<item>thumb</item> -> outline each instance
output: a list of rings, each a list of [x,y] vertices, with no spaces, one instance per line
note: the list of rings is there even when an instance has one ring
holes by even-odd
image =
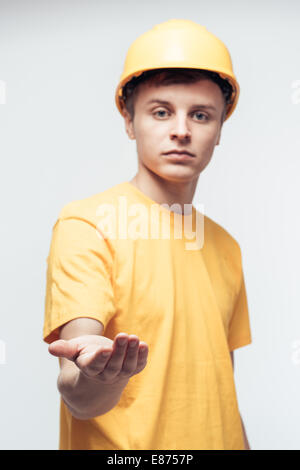
[[[58,340],[51,343],[48,348],[49,353],[55,356],[59,357],[63,357],[73,361],[78,357],[79,351],[78,344],[73,341],[62,340]]]

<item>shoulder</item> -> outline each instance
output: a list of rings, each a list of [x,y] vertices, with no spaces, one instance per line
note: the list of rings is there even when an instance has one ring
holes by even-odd
[[[71,218],[76,218],[90,223],[96,227],[100,215],[105,211],[109,211],[110,207],[114,208],[118,202],[118,197],[123,193],[123,183],[120,183],[109,188],[103,191],[82,199],[72,201],[64,205],[61,209],[57,220],[65,220]]]
[[[238,253],[240,250],[240,246],[236,238],[226,229],[214,220],[211,218],[205,215],[204,218],[205,230],[207,230],[209,236],[213,238],[214,242],[216,242],[220,245],[222,245],[226,248],[231,248]]]
[[[237,270],[240,270],[241,266],[241,250],[240,245],[236,238],[226,229],[214,220],[206,215],[204,217],[204,246],[207,241],[207,248],[214,251],[218,257],[220,260],[220,258],[236,267]]]

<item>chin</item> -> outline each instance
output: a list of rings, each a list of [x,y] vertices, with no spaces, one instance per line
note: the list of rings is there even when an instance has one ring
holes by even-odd
[[[192,181],[196,178],[198,178],[200,173],[198,171],[197,173],[190,168],[177,168],[180,166],[174,165],[174,168],[170,169],[159,169],[161,170],[156,169],[150,170],[153,172],[160,178],[164,180],[169,181],[181,183],[186,182],[184,183],[188,183]]]

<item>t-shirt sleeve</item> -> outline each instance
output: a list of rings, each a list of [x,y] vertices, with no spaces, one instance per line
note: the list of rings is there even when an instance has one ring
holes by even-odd
[[[252,340],[250,322],[249,316],[247,296],[243,268],[240,260],[241,272],[238,293],[235,302],[232,314],[229,325],[228,336],[228,340],[229,350],[232,351],[243,346],[250,344]]]
[[[43,338],[45,342],[50,343],[59,339],[59,327],[73,319],[81,317],[89,317],[102,322],[105,327],[115,313],[115,308],[113,282],[113,251],[107,239],[102,238],[95,226],[83,218],[77,217],[70,217],[66,218],[58,218],[52,230],[52,236],[47,263],[46,288],[44,317]]]

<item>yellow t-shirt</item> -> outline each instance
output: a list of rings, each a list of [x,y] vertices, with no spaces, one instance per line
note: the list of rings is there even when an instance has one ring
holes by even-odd
[[[153,450],[244,449],[243,436],[232,367],[230,351],[252,342],[240,247],[238,243],[225,229],[203,214],[204,245],[189,245],[196,228],[196,215],[202,214],[192,206],[193,222],[187,230],[182,226],[182,237],[173,235],[186,215],[177,214],[156,203],[129,182],[123,182],[93,196],[67,204],[63,207],[53,228],[48,264],[43,337],[48,344],[59,338],[59,327],[76,317],[89,317],[103,322],[105,336],[113,340],[116,334],[123,332],[136,335],[149,346],[148,362],[144,370],[130,379],[117,405],[106,414],[87,420],[76,420],[61,399],[60,420],[60,449]],[[154,204],[161,218],[170,216],[170,232],[150,232],[154,224],[150,216]]]

